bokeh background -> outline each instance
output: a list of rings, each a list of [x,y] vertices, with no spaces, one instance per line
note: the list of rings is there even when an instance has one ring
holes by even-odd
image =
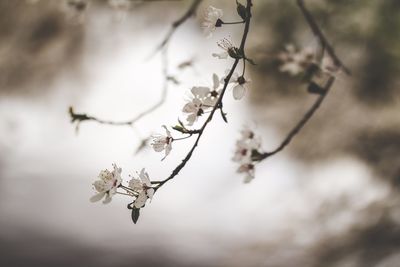
[[[256,178],[249,184],[243,184],[243,177],[235,172],[237,167],[231,160],[235,142],[243,125],[251,124],[262,137],[264,150],[274,149],[317,97],[307,93],[306,87],[299,79],[279,72],[276,56],[288,42],[305,48],[316,41],[293,0],[255,0],[247,54],[258,64],[247,69],[252,82],[244,101],[237,102],[227,93],[225,109],[228,113],[229,125],[216,115],[192,159],[178,177],[159,190],[152,202],[143,209],[138,225],[132,224],[125,197],[117,197],[108,205],[88,202],[93,193],[91,185],[101,169],[110,168],[113,161],[122,167],[124,178],[145,166],[154,180],[166,177],[186,153],[192,140],[179,142],[169,157],[161,163],[162,156],[147,148],[135,155],[135,150],[149,134],[161,131],[160,124],[173,125],[181,112],[189,88],[194,85],[211,85],[212,72],[222,76],[230,61],[217,60],[210,55],[218,51],[217,40],[229,36],[236,44],[240,41],[242,26],[223,26],[209,40],[203,37],[200,26],[203,10],[210,4],[223,9],[227,21],[237,20],[235,1],[203,1],[194,17],[179,28],[169,44],[168,71],[180,84],[170,83],[165,103],[156,111],[131,127],[113,127],[90,122],[82,123],[77,134],[67,112],[71,104],[77,111],[112,120],[130,119],[159,100],[163,84],[161,53],[149,57],[175,20],[185,12],[192,1],[126,1],[92,1],[83,9],[72,8],[63,1],[39,0],[0,0],[0,266],[253,266],[400,267],[400,95],[399,91],[400,45],[400,2],[396,0],[305,1],[342,59],[352,70],[352,76],[341,75],[317,113],[285,151],[257,165]],[[194,64],[182,70],[178,64],[189,60]]]

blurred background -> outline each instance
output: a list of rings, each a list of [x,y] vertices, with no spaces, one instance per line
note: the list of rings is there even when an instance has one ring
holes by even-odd
[[[243,177],[236,173],[237,166],[231,161],[239,131],[245,124],[255,125],[266,151],[274,149],[316,98],[299,79],[280,72],[276,56],[288,42],[302,48],[316,42],[294,0],[255,0],[247,53],[258,65],[248,67],[247,75],[253,80],[243,101],[235,101],[228,90],[224,107],[228,115],[229,125],[216,115],[192,159],[177,177],[157,192],[152,202],[143,209],[137,226],[131,222],[127,198],[115,197],[109,205],[88,202],[93,193],[92,184],[101,169],[110,168],[113,162],[122,167],[125,179],[145,166],[153,180],[164,179],[184,156],[194,140],[186,140],[176,144],[170,156],[161,163],[162,156],[148,147],[134,154],[142,139],[153,133],[162,131],[161,124],[174,125],[187,98],[187,90],[195,85],[212,85],[212,72],[222,76],[232,62],[213,58],[211,54],[220,51],[215,42],[228,35],[236,45],[240,42],[242,26],[227,25],[218,29],[211,39],[204,38],[200,26],[205,9],[209,4],[223,9],[226,21],[238,21],[235,1],[202,1],[195,17],[185,22],[172,37],[168,51],[168,71],[179,83],[170,83],[166,100],[160,108],[131,127],[115,127],[89,122],[82,123],[77,133],[68,115],[68,107],[72,105],[76,111],[111,120],[128,120],[158,101],[163,87],[161,53],[149,57],[168,31],[171,24],[187,10],[192,1],[102,1],[78,2],[39,0],[0,0],[0,266],[249,266],[400,267],[400,78],[400,2],[396,0],[305,1],[340,57],[352,70],[351,77],[341,73],[320,109],[285,151],[257,165],[255,179],[249,184],[243,184]],[[178,67],[185,60],[193,63],[187,68]]]

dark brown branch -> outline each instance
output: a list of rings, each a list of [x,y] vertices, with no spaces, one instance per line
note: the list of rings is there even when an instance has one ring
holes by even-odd
[[[259,158],[259,160],[263,160],[283,150],[300,131],[310,119],[320,106],[323,101],[328,93],[333,84],[335,79],[334,77],[330,77],[326,84],[323,88],[323,93],[318,97],[314,103],[310,108],[304,115],[302,118],[288,134],[281,144],[274,150],[272,151],[263,153]]]
[[[218,100],[204,123],[200,129],[196,140],[192,147],[182,161],[172,172],[165,180],[158,182],[152,182],[158,184],[157,189],[167,182],[172,179],[179,174],[179,173],[185,166],[190,159],[198,144],[206,128],[211,121],[215,112],[222,106],[222,101],[229,82],[241,58],[236,58],[230,70],[225,79],[224,85]],[[240,51],[244,51],[245,45],[247,38],[250,26],[251,14],[252,0],[247,0],[246,11],[248,15],[246,20],[245,25],[241,42],[239,49]]]
[[[101,119],[93,116],[88,115],[84,113],[75,113],[72,107],[70,107],[69,112],[71,118],[71,122],[77,122],[78,124],[84,121],[93,121],[102,124],[118,126],[132,126],[138,121],[147,115],[148,115],[158,109],[165,102],[167,94],[168,88],[168,82],[170,81],[170,77],[168,74],[168,69],[167,48],[165,47],[162,53],[162,70],[164,78],[163,86],[161,96],[158,102],[153,105],[147,109],[137,115],[133,118],[129,120],[125,121],[114,121]]]
[[[346,74],[350,75],[351,73],[350,69],[346,67],[336,54],[333,48],[327,40],[327,39],[321,30],[313,17],[306,7],[303,0],[297,0],[297,3],[312,31],[317,37],[322,45],[333,60],[335,65],[343,69]]]
[[[318,109],[327,95],[335,80],[335,76],[331,76],[324,87],[322,89],[321,94],[310,108],[304,115],[302,118],[287,135],[283,141],[275,150],[261,154],[257,159],[261,161],[283,150],[300,131],[311,118]],[[317,24],[311,14],[306,8],[303,0],[297,0],[298,5],[310,27],[312,31],[317,37],[319,39],[320,43],[323,48],[333,60],[336,67],[341,68],[348,74],[350,74],[350,70],[346,67],[345,67],[341,61],[336,55],[330,43],[329,43]]]
[[[158,45],[155,51],[156,52],[162,49],[169,41],[174,33],[178,28],[180,26],[188,19],[193,16],[196,12],[202,0],[193,0],[192,4],[190,6],[186,12],[177,20],[173,22],[171,27],[161,43]]]

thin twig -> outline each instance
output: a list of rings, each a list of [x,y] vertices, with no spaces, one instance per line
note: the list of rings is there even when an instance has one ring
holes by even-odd
[[[171,27],[161,43],[159,44],[154,52],[155,53],[163,48],[169,41],[174,33],[178,28],[180,26],[188,19],[193,16],[196,12],[202,0],[193,0],[192,4],[190,5],[188,9],[180,18],[173,22]]]
[[[263,153],[260,157],[260,160],[263,160],[283,150],[300,131],[310,119],[320,106],[323,101],[328,93],[334,82],[335,78],[333,76],[331,77],[330,77],[323,89],[323,93],[318,97],[314,103],[310,108],[304,115],[302,118],[288,134],[283,141],[277,148],[272,151]]]
[[[161,95],[159,101],[147,109],[137,115],[133,118],[129,120],[125,121],[118,121],[106,120],[102,119],[82,113],[75,113],[71,106],[69,112],[71,118],[71,122],[77,122],[78,124],[84,121],[94,121],[101,124],[111,125],[118,126],[132,126],[138,121],[145,116],[148,115],[157,109],[165,102],[168,90],[168,82],[170,81],[170,77],[168,74],[168,67],[167,46],[162,51],[162,71],[164,78],[163,86]]]
[[[157,182],[152,183],[158,183],[156,189],[160,188],[163,185],[167,182],[172,179],[179,174],[179,173],[184,167],[190,159],[198,144],[206,128],[211,121],[215,112],[221,107],[222,101],[229,82],[240,60],[240,58],[234,60],[234,62],[230,70],[225,79],[224,85],[220,95],[218,99],[211,112],[202,126],[199,131],[197,138],[192,147],[182,161],[172,172],[165,180]],[[247,0],[246,10],[248,15],[246,20],[242,38],[241,43],[239,49],[240,51],[244,51],[245,45],[249,30],[250,26],[251,14],[252,0]]]
[[[321,91],[321,95],[317,98],[315,102],[303,116],[301,120],[295,125],[282,142],[277,148],[272,151],[261,154],[258,160],[263,160],[283,150],[300,131],[316,112],[322,103],[329,91],[335,81],[335,77],[331,76]],[[333,60],[336,67],[340,67],[348,74],[350,74],[350,70],[344,66],[340,59],[335,54],[334,50],[322,32],[309,11],[305,7],[303,0],[297,0],[298,5],[313,32],[319,40],[322,47],[328,54]]]
[[[336,54],[333,48],[329,43],[313,17],[306,7],[303,0],[297,0],[297,3],[312,31],[318,38],[322,46],[326,48],[327,52],[333,60],[335,65],[342,68],[346,74],[351,75],[351,73],[350,69],[346,67]]]

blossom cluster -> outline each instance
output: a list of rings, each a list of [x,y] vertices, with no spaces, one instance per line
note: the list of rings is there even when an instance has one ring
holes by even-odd
[[[104,197],[103,203],[106,204],[111,202],[113,196],[117,194],[127,195],[133,198],[132,207],[139,209],[144,207],[148,199],[151,200],[155,191],[154,187],[151,182],[148,174],[144,168],[138,173],[137,177],[131,177],[131,179],[128,183],[128,186],[124,186],[122,183],[122,176],[121,178],[122,169],[113,164],[113,171],[106,170],[102,170],[98,176],[98,180],[93,183],[94,190],[96,191],[96,194],[90,198],[91,202],[96,202],[102,200]]]
[[[157,152],[164,153],[163,161],[170,154],[174,142],[188,138],[197,133],[199,138],[216,110],[221,108],[221,114],[226,122],[225,114],[222,109],[222,97],[226,90],[231,90],[234,99],[239,100],[243,98],[248,88],[249,79],[245,78],[245,65],[247,60],[253,64],[251,60],[245,57],[243,49],[244,43],[243,41],[241,48],[236,47],[227,37],[217,43],[220,48],[223,49],[223,53],[213,53],[212,56],[222,59],[226,59],[231,58],[237,60],[233,68],[227,70],[221,79],[215,72],[212,76],[212,84],[208,86],[192,86],[187,93],[187,99],[181,110],[185,117],[185,123],[178,119],[179,124],[171,128],[183,135],[183,137],[173,135],[167,126],[163,125],[165,133],[157,134],[152,135],[151,147]],[[151,182],[148,173],[143,169],[124,186],[121,175],[122,170],[114,164],[113,171],[104,170],[100,172],[98,179],[93,184],[96,193],[91,199],[92,202],[103,200],[103,203],[109,203],[114,195],[119,194],[125,195],[132,198],[132,202],[128,206],[132,211],[132,219],[136,224],[139,214],[139,209],[145,206],[146,202],[152,198],[157,189],[172,177],[170,177],[163,181]],[[242,138],[238,143],[238,151],[235,155],[234,160],[240,164],[238,171],[247,174],[245,182],[249,182],[254,176],[253,152],[259,149],[261,144],[250,130],[244,130],[242,133]],[[243,10],[244,6],[237,2],[239,9],[238,13],[243,20],[238,22],[224,23],[221,19],[223,14],[222,10],[216,8],[211,6],[207,8],[204,20],[202,26],[207,37],[210,37],[216,28],[224,24],[239,24],[244,23],[247,16],[246,10]],[[197,129],[191,129],[204,114],[210,114],[207,118],[202,126]],[[243,62],[243,71],[241,75],[233,71],[241,59]],[[178,172],[184,165],[186,160],[190,159],[191,151],[183,162],[172,173]],[[121,2],[115,0],[111,3],[118,4]],[[197,141],[192,149],[196,147]]]
[[[241,132],[241,136],[239,140],[237,140],[236,144],[236,148],[232,160],[240,165],[237,170],[238,173],[245,174],[244,182],[247,183],[251,182],[255,176],[255,164],[259,161],[262,154],[261,149],[261,138],[256,135],[252,129],[245,127]]]
[[[315,63],[315,56],[313,50],[309,47],[302,49],[298,49],[292,44],[287,44],[284,50],[278,54],[278,59],[281,64],[279,68],[280,72],[286,72],[291,75],[294,76],[304,73],[308,69],[311,64]]]

